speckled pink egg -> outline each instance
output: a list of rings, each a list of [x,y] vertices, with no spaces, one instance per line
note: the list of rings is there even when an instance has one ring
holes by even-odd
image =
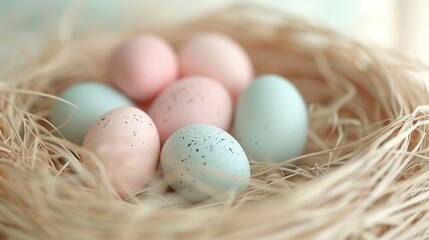
[[[210,77],[224,84],[235,100],[239,95],[251,82],[253,78],[253,68],[249,57],[243,48],[233,39],[225,35],[218,33],[203,33],[193,37],[179,49],[179,62],[182,76],[198,75]]]
[[[118,88],[135,101],[146,101],[153,98],[163,89],[174,81],[178,75],[178,61],[174,51],[170,45],[163,39],[157,36],[151,35],[140,35],[126,41],[115,50],[111,57],[108,72],[108,76],[111,82]]]
[[[230,127],[233,107],[231,98],[227,90],[219,82],[207,77],[193,76],[188,77],[176,82],[158,96],[153,103],[149,110],[149,114],[154,121],[160,134],[160,138],[162,143],[176,130],[189,124],[200,123],[210,124],[226,130]]]
[[[146,113],[135,107],[121,107],[108,112],[102,116],[91,126],[84,139],[83,147],[93,151],[102,162],[119,196],[124,197],[141,189],[149,182],[157,167],[160,148],[159,136],[154,123]],[[92,167],[92,163],[84,159],[82,161]]]

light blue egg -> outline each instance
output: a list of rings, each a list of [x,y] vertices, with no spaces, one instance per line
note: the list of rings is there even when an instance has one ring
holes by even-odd
[[[263,75],[255,80],[249,88],[240,96],[235,116],[235,133],[238,140],[249,155],[254,159],[258,161],[265,161],[279,163],[302,154],[307,141],[308,127],[308,114],[306,105],[302,96],[296,87],[289,80],[277,75]]]
[[[134,106],[133,102],[121,93],[107,85],[95,82],[84,82],[73,85],[66,90],[59,96],[77,106],[75,108],[69,104],[59,101],[54,102],[51,114],[51,121],[54,126],[59,127],[65,123],[70,116],[71,117],[67,124],[60,128],[60,132],[68,140],[81,145],[86,134],[91,125],[102,115],[107,112],[116,108],[126,106]]]
[[[162,148],[160,160],[160,166],[166,180],[174,190],[185,198],[192,201],[200,201],[210,197],[220,200],[226,198],[231,191],[241,192],[247,189],[250,179],[250,168],[248,159],[244,151],[238,142],[229,134],[225,131],[215,126],[204,124],[193,124],[182,128],[174,132],[167,140]]]

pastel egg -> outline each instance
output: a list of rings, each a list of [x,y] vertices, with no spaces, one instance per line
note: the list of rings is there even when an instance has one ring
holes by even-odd
[[[147,101],[153,98],[163,89],[174,81],[178,75],[178,65],[177,58],[173,49],[165,40],[157,36],[151,35],[140,35],[126,41],[115,50],[111,58],[108,73],[110,81],[119,89],[135,101]]]
[[[82,146],[92,151],[98,156],[105,168],[119,196],[125,197],[143,188],[149,182],[157,167],[160,148],[159,137],[154,123],[146,113],[135,107],[121,107],[108,112],[99,118],[91,127],[86,135]],[[95,167],[92,163],[86,159],[82,159],[83,163],[87,164],[91,167]]]
[[[163,142],[176,130],[189,124],[200,123],[212,124],[223,129],[228,129],[230,125],[233,111],[232,100],[226,89],[218,82],[207,77],[193,76],[176,82],[158,96],[150,107],[149,114],[154,121],[159,131],[161,142]]]
[[[235,100],[244,89],[249,86],[253,77],[253,68],[249,57],[245,51],[236,41],[225,35],[218,33],[203,33],[193,37],[179,49],[179,60],[182,76],[197,75],[206,76],[215,79],[225,86]]]
[[[308,116],[306,104],[302,96],[296,87],[289,80],[277,75],[264,75],[255,80],[251,86],[243,93],[239,99],[235,117],[235,134],[240,143],[249,155],[258,161],[266,161],[279,163],[302,154],[307,141],[308,127]]]
[[[82,144],[84,137],[89,128],[101,115],[115,108],[126,106],[134,106],[133,102],[121,93],[107,85],[96,82],[83,82],[71,86],[61,93],[60,98],[61,98],[75,105],[75,107],[62,101],[54,101],[51,116],[51,121],[53,125],[61,129],[58,129],[64,137],[70,141],[80,145]]]
[[[228,196],[232,192],[239,193],[247,189],[250,179],[250,169],[249,162],[244,151],[238,142],[229,134],[225,131],[212,125],[202,124],[194,124],[181,128],[172,134],[165,143],[161,152],[160,163],[160,167],[167,183],[179,194],[190,201],[200,201],[210,198],[221,200]]]

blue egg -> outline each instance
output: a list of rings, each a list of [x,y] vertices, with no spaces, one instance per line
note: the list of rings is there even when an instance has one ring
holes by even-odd
[[[165,143],[161,151],[160,164],[161,169],[166,180],[173,189],[186,199],[193,201],[200,201],[209,198],[220,200],[225,198],[233,191],[237,193],[241,192],[247,189],[250,179],[250,168],[248,159],[244,151],[238,142],[229,134],[225,131],[212,125],[202,124],[192,124],[179,129],[170,136]]]
[[[107,112],[116,108],[126,106],[134,106],[133,102],[121,93],[107,85],[96,82],[84,82],[73,85],[64,91],[59,97],[77,106],[76,107],[61,101],[56,101],[54,102],[51,114],[51,121],[54,126],[60,127],[60,131],[63,136],[70,141],[75,143],[81,145],[86,134],[91,125],[101,116]]]
[[[263,161],[279,163],[302,154],[307,141],[308,129],[308,116],[307,107],[302,96],[296,87],[289,80],[277,75],[263,75],[256,79],[240,97],[238,103],[235,116],[235,124],[234,129],[236,137],[247,153],[256,161]]]

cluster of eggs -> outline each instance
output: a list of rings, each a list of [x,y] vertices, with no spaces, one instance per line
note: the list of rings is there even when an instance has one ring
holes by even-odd
[[[66,101],[55,101],[51,114],[52,122],[65,138],[94,152],[105,168],[118,194],[123,198],[142,189],[150,180],[159,166],[165,180],[178,193],[189,200],[198,201],[211,197],[224,197],[232,191],[240,192],[247,188],[250,180],[250,169],[248,157],[258,161],[280,162],[301,154],[306,143],[308,119],[304,99],[292,83],[278,75],[263,75],[254,80],[251,61],[244,49],[232,39],[219,33],[204,33],[194,36],[179,48],[177,55],[168,42],[155,35],[140,35],[127,40],[114,50],[110,60],[107,73],[109,84],[94,82],[83,82],[71,86],[59,96]],[[93,168],[93,162],[83,158],[82,162]]]

